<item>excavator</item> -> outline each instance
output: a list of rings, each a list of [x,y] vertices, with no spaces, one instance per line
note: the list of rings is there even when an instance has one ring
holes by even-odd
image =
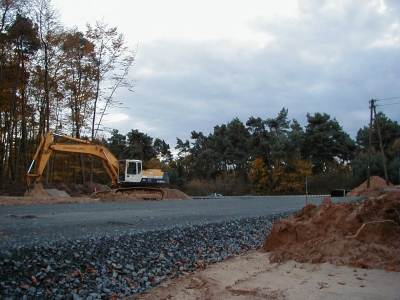
[[[71,137],[66,135],[58,135],[48,131],[42,138],[27,172],[26,178],[28,189],[24,196],[37,197],[50,197],[43,187],[41,181],[45,167],[50,157],[53,152],[61,152],[83,154],[91,155],[102,160],[103,166],[111,180],[111,190],[108,192],[128,194],[140,199],[147,200],[163,200],[165,195],[164,187],[169,186],[169,174],[158,169],[151,169],[143,170],[142,160],[129,159],[118,160],[109,149],[101,145],[95,144],[89,141]],[[70,141],[75,143],[58,143],[54,141],[54,135]],[[32,172],[35,166],[36,172]]]

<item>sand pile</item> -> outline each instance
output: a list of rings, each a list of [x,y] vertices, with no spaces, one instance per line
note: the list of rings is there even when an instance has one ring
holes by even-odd
[[[187,200],[192,199],[191,197],[181,191],[177,189],[164,189],[165,195],[165,199],[168,200],[172,199],[175,200]]]
[[[43,183],[43,187],[46,189],[57,189],[63,191],[64,191],[73,197],[80,197],[84,196],[85,197],[89,196],[95,191],[107,191],[111,189],[105,185],[96,183],[90,183],[88,182],[84,184],[77,184],[71,183],[67,184],[63,183]]]
[[[389,186],[383,178],[376,176],[371,176],[370,179],[370,186],[371,187],[367,188],[367,181],[366,181],[358,187],[350,191],[347,195],[347,196],[351,196],[356,197],[358,196],[377,197],[384,194],[397,191],[400,192],[400,190],[395,187],[394,185],[389,182]]]
[[[132,195],[125,194],[121,193],[117,193],[111,192],[110,193],[100,194],[102,193],[96,194],[94,194],[90,197],[98,199],[99,202],[131,202],[142,201]]]
[[[141,199],[129,194],[130,193],[112,193],[114,192],[108,193],[107,192],[103,194],[102,193],[98,193],[91,196],[91,197],[96,198],[98,198],[100,202],[125,202],[142,201]],[[165,200],[185,200],[192,199],[191,197],[179,190],[175,189],[164,188],[164,196]]]
[[[269,258],[271,262],[278,262],[293,259],[299,262],[319,263],[328,262],[337,265],[350,265],[358,267],[394,270],[400,271],[400,251],[399,247],[400,225],[400,193],[395,192],[369,200],[365,200],[360,203],[352,202],[333,204],[328,196],[319,207],[311,204],[306,206],[298,213],[293,214],[289,218],[276,221],[263,246],[264,251],[273,251]]]

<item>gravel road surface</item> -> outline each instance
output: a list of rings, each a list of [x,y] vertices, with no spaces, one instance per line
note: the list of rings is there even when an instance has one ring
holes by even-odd
[[[148,230],[157,230],[190,224],[198,224],[204,222],[212,222],[250,217],[255,217],[299,210],[307,203],[305,197],[246,197],[186,200],[127,202],[93,203],[49,205],[19,206],[0,207],[0,224],[3,236],[2,247],[7,248],[12,246],[29,244],[60,239],[81,238],[87,235],[112,235],[126,233],[135,233]],[[362,199],[361,197],[332,197],[333,203]],[[324,196],[315,197],[308,197],[308,202],[319,206]]]
[[[19,206],[0,206],[0,299],[72,299],[76,300],[117,299],[139,295],[154,286],[160,284],[167,278],[175,278],[211,264],[223,261],[261,247],[265,237],[276,219],[288,217],[288,213],[301,209],[305,204],[305,197],[252,197],[248,198],[232,198],[144,202],[97,203]],[[309,197],[307,202],[319,205],[324,197]],[[334,203],[362,199],[363,198],[331,198]]]

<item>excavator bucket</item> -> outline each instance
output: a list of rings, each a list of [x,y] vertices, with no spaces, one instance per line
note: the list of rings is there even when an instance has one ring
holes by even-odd
[[[46,191],[41,183],[37,183],[32,189],[26,191],[24,195],[26,197],[34,197],[38,198],[43,197],[41,198],[46,197],[46,198],[51,197]]]

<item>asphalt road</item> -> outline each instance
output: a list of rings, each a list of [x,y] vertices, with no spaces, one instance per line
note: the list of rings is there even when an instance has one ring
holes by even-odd
[[[253,197],[249,198],[239,197],[211,199],[157,201],[94,203],[47,205],[21,206],[0,206],[0,238],[1,246],[5,248],[54,241],[61,239],[76,239],[100,235],[117,235],[169,228],[176,226],[222,221],[232,219],[263,216],[277,213],[292,212],[301,209],[306,203],[305,197],[292,196],[294,197]],[[332,201],[336,203],[362,199],[364,197],[333,197]],[[319,205],[324,197],[308,197],[308,203]]]

